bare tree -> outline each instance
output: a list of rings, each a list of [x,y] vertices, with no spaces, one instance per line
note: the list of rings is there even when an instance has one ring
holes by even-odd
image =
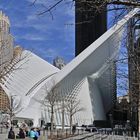
[[[80,106],[80,100],[77,100],[74,96],[73,98],[69,98],[67,101],[67,103],[66,110],[69,115],[69,120],[70,130],[72,128],[73,120],[73,116],[77,113],[81,111],[84,111],[84,108]]]
[[[3,27],[1,27],[2,29],[0,29],[0,37],[1,35],[0,42],[0,92],[4,94],[6,94],[2,88],[3,84],[5,84],[5,82],[9,77],[11,74],[17,70],[22,69],[22,67],[28,60],[29,54],[24,52],[23,54],[23,49],[20,47],[19,46],[14,48],[13,45],[13,38],[5,30],[3,31]],[[14,98],[10,98],[14,95],[9,95],[10,96],[8,99],[8,95],[6,95],[4,96],[7,96],[7,101],[9,98],[9,106],[7,103],[7,107],[3,110],[5,112],[3,113],[9,114],[10,118],[11,121],[15,113],[14,114],[16,107],[14,107],[12,103],[13,103]],[[0,100],[3,102],[5,101]],[[4,35],[6,34],[7,36]],[[1,109],[2,111],[2,108]]]
[[[139,25],[139,21],[138,23],[136,22],[139,20],[133,19],[129,22],[133,22],[130,24],[128,24],[127,32],[125,35],[125,40],[123,40],[123,47],[121,51],[121,57],[118,57],[120,58],[116,60],[117,66],[116,75],[117,73],[118,86],[119,92],[121,92],[120,96],[121,95],[126,95],[127,92],[130,99],[127,108],[122,106],[125,104],[120,104],[121,106],[122,107],[114,108],[114,110],[118,109],[118,111],[122,111],[122,112],[126,110],[130,113],[129,115],[130,123],[131,121],[131,126],[133,131],[136,131],[136,128],[139,132],[137,125],[136,127],[136,123],[138,125],[139,121],[139,115],[138,117],[139,111],[139,97],[140,95],[139,90],[140,84],[139,86],[140,81],[139,79],[140,71],[140,63],[139,46],[139,34],[136,35],[136,31],[135,30],[137,25]],[[124,50],[125,47],[125,52]]]
[[[8,61],[4,61],[4,63],[1,63],[0,68],[1,69],[0,74],[0,84],[4,84],[4,83],[11,73],[16,72],[14,71],[22,69],[22,67],[28,60],[29,54],[27,54],[27,53],[23,55],[23,51],[22,50],[16,54],[14,54],[13,58],[9,59]],[[4,95],[8,97],[6,98],[9,99],[9,106],[7,103],[7,107],[3,110],[3,114],[8,114],[10,118],[10,123],[12,122],[13,118],[15,115],[18,108],[20,104],[20,101],[19,104],[15,106],[14,103],[13,105],[15,99],[14,96],[16,95],[9,95],[9,98],[8,95]],[[0,92],[3,92],[1,93],[6,94],[2,88],[1,86],[0,88]],[[6,55],[3,57],[7,57]]]
[[[60,103],[62,115],[62,132],[64,132],[65,120],[64,122],[65,118],[65,112],[66,114],[65,110],[67,105],[64,97],[62,97],[61,100],[61,105]]]
[[[50,2],[52,3],[47,3],[47,0],[45,5],[45,0],[43,5],[42,3],[41,5],[43,10],[38,13],[38,15],[42,15],[43,14],[48,13],[52,15],[53,11],[54,10],[62,3],[73,5],[75,5],[75,3],[79,3],[81,5],[86,5],[84,6],[88,7],[86,11],[90,11],[88,12],[95,11],[100,12],[105,9],[103,8],[106,6],[112,5],[110,6],[112,7],[108,9],[109,11],[116,10],[121,10],[125,9],[125,10],[129,8],[129,9],[133,7],[133,8],[135,7],[139,7],[140,5],[140,4],[139,0],[125,0],[127,1],[121,0],[59,0],[55,1]],[[36,4],[40,0],[33,0],[32,4],[31,4],[32,6]],[[86,10],[81,7],[76,10],[81,11],[83,11]],[[118,7],[116,6],[121,6],[120,5],[125,7]],[[114,5],[114,7],[111,6]]]
[[[18,104],[15,104],[15,101],[16,95],[12,95],[9,97],[10,101],[10,105],[7,109],[5,113],[9,115],[11,124],[13,121],[13,119],[18,112],[17,109],[19,108],[21,101],[21,99]]]
[[[24,61],[22,61],[26,59],[25,58],[29,57],[29,54],[27,54],[23,56],[23,52],[22,54],[23,51],[21,51],[21,52],[15,55],[10,59],[2,62],[1,60],[2,63],[0,63],[0,70],[1,68],[0,73],[0,81],[2,84],[2,80],[6,79],[4,77],[16,70],[23,68],[21,67],[29,60]],[[2,61],[4,58],[8,57],[8,53],[7,55],[4,55],[3,58],[1,58]],[[0,53],[3,53],[1,50]]]
[[[56,111],[59,109],[58,102],[60,98],[60,96],[58,92],[58,88],[59,86],[55,84],[55,82],[56,81],[52,80],[52,86],[50,91],[46,85],[45,88],[46,96],[43,102],[43,105],[47,107],[49,111],[50,115],[51,129],[51,140],[53,137],[54,122],[54,116]]]

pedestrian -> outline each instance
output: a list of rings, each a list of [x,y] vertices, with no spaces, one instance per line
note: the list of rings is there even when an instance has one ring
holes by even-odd
[[[37,133],[38,131],[39,137],[40,135],[40,129],[38,128],[36,128]]]
[[[38,140],[39,136],[39,134],[38,129],[34,129],[35,135],[34,140]]]
[[[13,131],[13,127],[11,127],[9,132],[8,135],[8,139],[15,139],[15,132]]]
[[[22,128],[19,129],[18,138],[20,138],[24,139],[25,137],[25,133]]]
[[[35,139],[35,133],[34,128],[30,128],[32,129],[30,130],[28,135],[29,137],[30,138]]]
[[[74,135],[76,131],[76,125],[73,125],[72,128],[72,134]]]
[[[28,137],[29,131],[28,132],[28,127],[25,128],[25,133],[26,137]]]

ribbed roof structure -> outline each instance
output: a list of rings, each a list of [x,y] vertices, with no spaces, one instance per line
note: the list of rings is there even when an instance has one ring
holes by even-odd
[[[17,68],[18,69],[13,72],[5,77],[5,81],[4,84],[1,85],[2,87],[6,92],[9,96],[15,96],[15,103],[16,107],[19,103],[21,104],[17,109],[19,110],[15,110],[15,112],[20,110],[26,106],[28,105],[30,98],[32,98],[37,90],[41,87],[43,82],[53,75],[57,73],[59,70],[55,67],[50,64],[36,55],[29,51],[25,50],[22,54],[23,60],[21,60],[16,66]],[[25,99],[26,97],[27,101]],[[22,105],[21,103],[22,101]]]

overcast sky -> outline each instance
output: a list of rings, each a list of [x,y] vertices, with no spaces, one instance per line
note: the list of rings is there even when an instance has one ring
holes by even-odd
[[[74,20],[74,7],[69,3],[65,3],[60,4],[57,8],[53,10],[53,18],[52,20],[52,16],[48,13],[41,16],[36,15],[45,9],[46,8],[42,5],[49,5],[51,0],[41,0],[37,1],[35,6],[31,6],[33,0],[0,0],[0,9],[9,17],[11,24],[11,32],[14,37],[15,42],[15,46],[16,44],[20,45],[24,48],[32,51],[44,59],[52,63],[53,58],[57,56],[59,56],[63,57],[66,62],[68,62],[74,58],[75,37]]]

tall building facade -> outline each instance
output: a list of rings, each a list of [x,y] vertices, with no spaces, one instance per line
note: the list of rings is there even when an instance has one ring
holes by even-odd
[[[6,94],[2,88],[0,86],[0,111],[4,112],[7,111],[8,107],[9,109],[10,104],[8,96]]]
[[[80,53],[91,44],[104,33],[107,29],[107,19],[106,6],[102,7],[102,9],[99,13],[94,7],[95,7],[95,4],[91,2],[93,0],[87,0],[83,1],[79,0],[76,0],[75,5],[76,5],[75,12],[75,20],[76,24],[75,29],[75,38],[76,42],[75,47],[75,54],[76,56]],[[101,1],[102,3],[102,0],[98,0]]]
[[[13,57],[13,38],[11,34],[10,33],[10,22],[8,17],[1,11],[0,12],[0,76],[2,77],[3,74],[6,66],[8,65]],[[6,111],[4,110],[9,107],[9,101],[8,97],[5,93],[1,87],[0,88],[0,110]],[[2,79],[0,79],[0,82],[2,82]]]

